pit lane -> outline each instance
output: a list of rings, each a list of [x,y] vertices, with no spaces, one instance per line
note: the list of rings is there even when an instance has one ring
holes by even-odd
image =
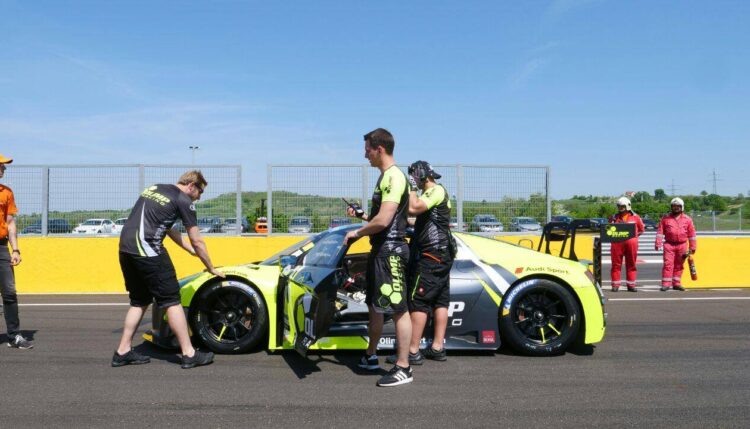
[[[113,368],[109,365],[128,303],[123,295],[21,295],[21,325],[35,340],[34,350],[22,351],[0,346],[0,366],[3,376],[3,427],[130,427],[137,425],[225,427],[229,425],[287,427],[413,426],[418,425],[470,427],[508,426],[549,427],[597,426],[610,427],[747,427],[750,420],[750,333],[750,289],[631,294],[607,292],[608,331],[604,341],[591,349],[552,358],[528,358],[507,352],[450,354],[447,363],[429,362],[415,369],[415,383],[390,389],[375,388],[377,376],[357,369],[358,353],[345,352],[311,356],[309,362],[291,353],[218,356],[211,366],[182,371],[175,355],[145,345],[138,348],[153,357],[149,365]],[[139,334],[151,323],[148,315]]]

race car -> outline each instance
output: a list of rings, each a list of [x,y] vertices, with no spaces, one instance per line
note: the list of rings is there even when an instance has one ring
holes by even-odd
[[[181,302],[187,316],[193,337],[216,353],[244,353],[261,347],[273,351],[294,349],[304,356],[311,350],[365,350],[368,344],[368,309],[365,303],[365,281],[368,250],[361,245],[344,246],[344,235],[361,225],[344,225],[309,237],[261,262],[220,268],[227,278],[223,279],[204,272],[181,279]],[[447,350],[495,350],[505,343],[520,353],[537,356],[561,354],[575,344],[600,343],[605,333],[604,295],[587,266],[581,263],[479,235],[454,233],[458,249],[450,275],[450,292],[449,317],[444,346]],[[176,342],[169,328],[164,311],[154,307],[153,328],[143,336],[147,340],[164,347],[176,347]],[[393,349],[396,341],[394,322],[388,316],[377,349],[384,350]],[[428,325],[421,346],[426,347],[432,343],[432,328]],[[386,294],[398,291],[380,290]]]

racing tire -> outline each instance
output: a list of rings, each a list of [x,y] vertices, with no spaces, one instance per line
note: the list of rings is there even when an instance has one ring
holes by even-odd
[[[223,354],[232,354],[245,353],[258,346],[268,332],[268,316],[266,304],[258,291],[248,284],[235,280],[222,280],[206,286],[200,289],[193,300],[189,314],[190,325],[194,335],[207,347],[216,353]]]
[[[533,356],[550,356],[564,353],[575,341],[579,334],[581,310],[571,291],[562,285],[546,279],[530,279],[519,284],[507,293],[500,310],[500,330],[502,338],[516,352]]]

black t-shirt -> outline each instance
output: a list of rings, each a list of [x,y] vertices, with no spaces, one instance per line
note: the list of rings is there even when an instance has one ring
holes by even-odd
[[[427,252],[443,258],[449,255],[449,243],[450,231],[449,227],[451,206],[448,194],[442,185],[436,185],[425,191],[420,198],[424,202],[429,210],[417,216],[415,226],[415,236],[412,242],[418,252]]]
[[[407,222],[409,193],[406,176],[395,164],[381,174],[377,182],[372,198],[372,206],[369,219],[373,219],[378,213],[383,202],[393,202],[398,204],[397,210],[390,224],[380,232],[370,236],[370,241],[372,248],[371,252],[375,255],[382,256],[401,255],[407,258],[408,246],[405,239]]]
[[[154,257],[166,252],[163,246],[163,241],[168,231],[179,217],[186,229],[197,225],[197,218],[194,204],[190,197],[179,189],[176,185],[166,184],[158,184],[145,189],[136,202],[121,232],[119,246],[120,252],[141,256]]]

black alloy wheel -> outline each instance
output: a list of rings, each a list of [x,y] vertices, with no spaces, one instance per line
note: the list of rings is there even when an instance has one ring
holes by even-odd
[[[244,283],[233,280],[225,280],[202,288],[194,298],[191,308],[190,317],[191,326],[195,335],[210,349],[216,353],[229,354],[246,352],[257,346],[265,336],[268,330],[268,318],[265,304],[260,294],[252,287]]]
[[[577,338],[580,325],[580,311],[579,306],[572,294],[568,289],[552,281],[544,279],[531,279],[520,284],[508,292],[501,307],[500,328],[503,339],[517,352],[535,356],[547,356],[564,353]]]

